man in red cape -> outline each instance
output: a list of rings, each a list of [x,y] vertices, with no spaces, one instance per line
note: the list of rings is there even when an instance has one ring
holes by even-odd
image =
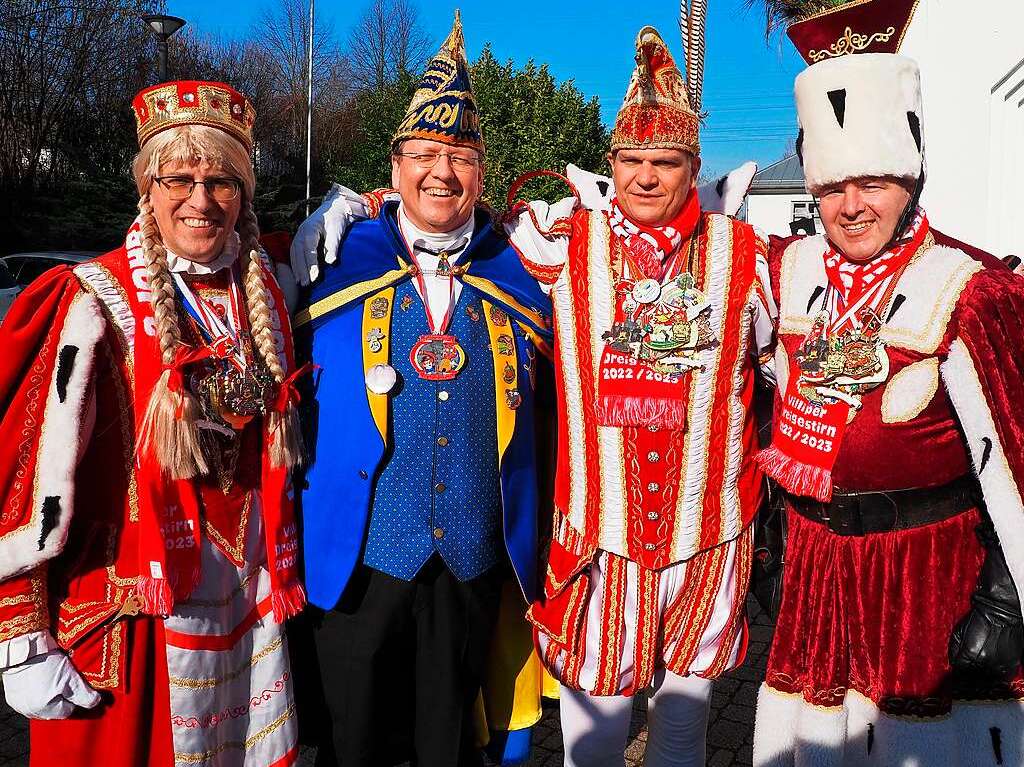
[[[0,328],[0,399],[2,403],[0,481],[0,666],[7,703],[31,719],[31,765],[102,764],[114,767],[170,767],[177,763],[290,765],[298,758],[297,728],[282,620],[301,609],[305,598],[296,573],[297,541],[287,474],[298,458],[290,329],[284,298],[258,243],[259,233],[252,207],[255,181],[250,159],[254,113],[248,100],[226,84],[184,81],[144,89],[133,102],[141,150],[134,163],[140,213],[119,249],[73,268],[60,267],[42,276],[17,299]]]
[[[1019,360],[1024,352],[1024,283],[997,260],[936,233],[918,202],[925,179],[923,115],[918,65],[895,53],[916,4],[913,0],[871,0],[847,4],[793,24],[788,33],[811,66],[796,79],[795,92],[801,131],[798,145],[808,188],[819,200],[825,235],[780,242],[770,256],[772,284],[779,311],[773,444],[759,457],[763,467],[783,488],[788,524],[782,599],[764,685],[759,694],[754,750],[755,765],[979,765],[1024,763],[1024,686],[1020,664],[1024,643],[1018,590],[1024,582],[1024,426],[1019,407],[1024,388]]]

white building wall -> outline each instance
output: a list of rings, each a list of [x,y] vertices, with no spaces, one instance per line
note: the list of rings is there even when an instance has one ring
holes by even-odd
[[[974,4],[956,0],[921,0],[899,52],[917,60],[921,67],[924,111],[923,121],[928,172],[923,198],[931,223],[948,234],[999,255],[1024,254],[1024,39],[1024,0],[977,0]]]
[[[746,221],[766,233],[782,236],[791,236],[790,224],[793,219],[793,203],[799,201],[812,201],[812,196],[808,194],[772,194],[750,193],[746,199],[747,210]]]

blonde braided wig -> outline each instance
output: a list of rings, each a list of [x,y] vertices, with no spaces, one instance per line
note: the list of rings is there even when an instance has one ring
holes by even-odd
[[[255,178],[248,154],[238,141],[219,129],[197,125],[186,125],[164,131],[147,141],[133,162],[133,172],[140,196],[139,205],[143,255],[147,270],[157,339],[163,365],[172,365],[181,341],[173,284],[149,192],[161,166],[177,161],[186,164],[208,163],[221,168],[242,181],[243,193],[239,222],[244,295],[250,321],[253,344],[278,384],[285,380],[284,339],[281,332],[274,333],[269,295],[260,265],[259,230],[252,203],[255,186]],[[202,411],[197,398],[183,387],[180,392],[170,389],[171,370],[164,370],[152,391],[140,431],[140,450],[151,450],[164,471],[173,478],[187,479],[208,473],[209,467],[203,454],[198,422]],[[270,456],[272,465],[291,467],[299,463],[302,453],[298,417],[294,404],[290,403],[284,413],[269,412]]]

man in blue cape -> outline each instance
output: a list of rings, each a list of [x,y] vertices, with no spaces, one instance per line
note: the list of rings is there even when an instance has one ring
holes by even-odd
[[[381,203],[376,215],[349,228],[335,263],[327,267],[295,324],[310,332],[312,362],[318,365],[312,421],[313,453],[301,499],[306,583],[310,601],[325,611],[315,632],[335,755],[345,767],[378,764],[387,759],[399,716],[412,714],[412,747],[418,764],[446,767],[479,763],[478,699],[504,598],[508,615],[519,622],[537,587],[537,484],[535,470],[534,395],[538,353],[550,340],[550,303],[478,200],[483,187],[484,145],[469,77],[459,17],[451,33],[427,69],[392,144],[392,181],[402,198]],[[489,723],[524,734],[539,714],[536,704],[524,723],[508,697]],[[530,658],[529,634],[522,630],[521,662]]]

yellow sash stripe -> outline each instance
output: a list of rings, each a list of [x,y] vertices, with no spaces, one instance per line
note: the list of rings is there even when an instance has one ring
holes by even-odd
[[[363,310],[362,333],[364,377],[374,365],[389,363],[391,318],[393,307],[395,287],[387,287],[364,301]],[[388,394],[377,394],[367,388],[366,392],[372,415],[383,440],[386,446],[388,428],[389,398]],[[376,300],[381,298],[387,302],[387,307],[383,317],[373,318],[371,308]],[[371,351],[369,339],[374,330],[380,330],[379,340],[382,347],[377,352]],[[344,407],[344,403],[337,403],[339,407]]]
[[[376,292],[401,280],[410,273],[409,267],[399,259],[402,268],[389,271],[375,279],[354,284],[320,300],[296,314],[293,323],[293,328],[301,327],[314,320],[365,296]]]
[[[517,354],[513,329],[513,320],[504,310],[500,310],[507,318],[504,326],[496,326],[491,313],[496,309],[501,309],[482,299],[482,306],[488,329],[494,369],[498,442],[498,455],[499,465],[514,433],[516,412],[506,404],[506,391],[517,389],[519,380]],[[508,336],[511,356],[501,354],[498,340],[501,335]],[[507,363],[513,367],[513,379],[511,383],[505,383],[502,375]]]

